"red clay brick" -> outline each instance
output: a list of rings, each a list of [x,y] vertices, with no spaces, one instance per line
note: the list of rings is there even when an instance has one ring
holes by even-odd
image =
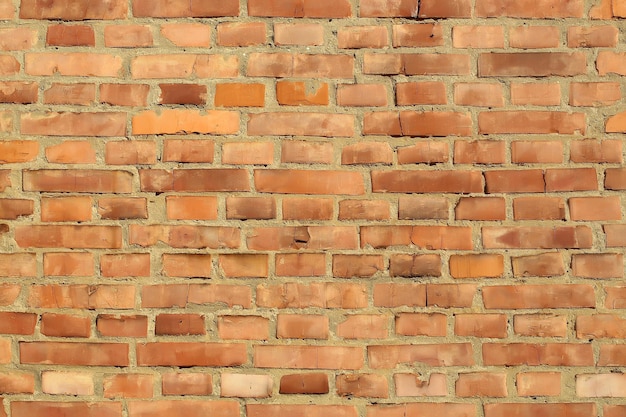
[[[504,101],[502,87],[500,84],[489,84],[483,83],[479,84],[473,83],[456,83],[454,86],[454,99],[456,104],[466,106],[493,107],[504,107]]]
[[[507,0],[478,0],[476,6],[475,12],[478,17],[503,17],[507,16],[511,17],[530,18],[546,18],[583,17],[584,2],[581,0],[577,0],[565,3],[565,4],[557,0],[541,0],[533,7],[513,1]]]
[[[387,28],[376,26],[351,26],[349,27],[340,28],[337,33],[337,39],[338,47],[344,49],[373,48],[381,48],[389,45]]]
[[[210,395],[212,392],[212,378],[211,374],[183,372],[179,373],[168,373],[162,375],[162,393],[165,395]]]
[[[483,296],[485,308],[519,309],[538,308],[574,308],[595,307],[595,293],[591,285],[573,284],[533,285],[528,284],[522,287],[517,287],[509,285],[483,287]]]
[[[452,31],[453,45],[456,48],[470,48],[474,49],[479,48],[484,48],[495,49],[504,48],[504,28],[501,26],[455,26]]]
[[[153,46],[153,37],[150,26],[144,25],[112,25],[104,27],[104,43],[106,47],[126,48],[147,47]]]
[[[22,19],[44,19],[77,20],[100,19],[125,19],[128,8],[127,3],[119,0],[109,1],[98,0],[90,4],[88,8],[86,4],[76,4],[75,7],[69,7],[68,1],[58,0],[45,4],[40,3],[36,0],[26,0],[21,5],[18,16]]]
[[[265,100],[265,85],[252,83],[233,83],[223,84],[221,83],[216,85],[215,96],[215,107],[263,107]]]
[[[443,82],[433,81],[425,81],[421,82],[404,82],[396,84],[396,97],[397,105],[401,106],[406,105],[433,104],[447,104],[446,87]]]
[[[217,44],[221,46],[244,46],[261,45],[266,43],[266,25],[262,22],[225,22],[217,24]],[[187,38],[188,30],[184,30],[179,36]],[[207,44],[210,40],[208,34],[207,37]]]
[[[542,337],[565,337],[567,333],[567,318],[564,316],[551,315],[545,314],[530,314],[526,315],[515,315],[513,324],[515,333],[520,335]]]
[[[585,140],[572,141],[570,144],[570,159],[572,162],[583,163],[589,162],[594,163],[619,163],[623,162],[622,151],[622,142],[618,140],[613,140],[609,139],[603,140],[583,139]]]
[[[534,77],[557,76],[572,76],[586,73],[586,58],[584,54],[577,52],[573,53],[557,52],[527,52],[525,53],[484,53],[480,54],[478,62],[479,76],[484,77],[507,77],[530,76]]]
[[[114,375],[106,376],[103,381],[103,390],[105,398],[151,398],[153,395],[153,381],[154,377],[152,375],[138,374],[118,374]]]
[[[95,33],[93,27],[86,25],[70,25],[57,24],[53,25],[49,25],[47,30],[46,45],[53,46],[95,46]]]
[[[207,25],[199,23],[169,23],[161,25],[160,33],[174,45],[182,47],[209,47],[211,44],[211,28]],[[218,40],[220,37],[220,26],[218,26]]]
[[[87,317],[74,316],[65,314],[46,313],[42,314],[40,328],[41,333],[47,336],[58,337],[89,337],[91,334],[91,319]]]
[[[234,0],[226,0],[218,4],[208,3],[195,3],[190,5],[184,1],[178,0],[171,1],[161,0],[150,1],[142,0],[138,0],[133,2],[132,12],[135,17],[208,17],[231,16],[237,16],[239,12],[239,4]]]
[[[568,27],[567,38],[568,47],[613,47],[617,45],[619,32],[618,29],[612,26],[600,26],[588,27],[574,26],[572,27]]]
[[[315,1],[309,0],[297,1],[299,0],[287,0],[283,2],[277,3],[270,0],[251,0],[248,4],[248,14],[251,16],[274,17],[295,17],[318,18],[337,18],[348,17],[352,15],[351,7],[348,0],[342,0],[335,2],[328,0]]]
[[[333,200],[329,198],[301,198],[296,197],[292,198],[284,198],[282,204],[282,209],[283,219],[288,220],[329,220],[333,217],[334,209]]]
[[[558,47],[560,43],[560,31],[558,27],[554,26],[517,26],[509,29],[509,45],[514,48],[529,49],[552,48]]]
[[[561,91],[560,84],[556,83],[511,83],[511,103],[517,105],[533,105],[542,106],[559,105],[561,102]]]
[[[401,24],[392,26],[392,42],[394,47],[420,47],[441,46],[444,44],[443,29],[441,25],[435,24]]]

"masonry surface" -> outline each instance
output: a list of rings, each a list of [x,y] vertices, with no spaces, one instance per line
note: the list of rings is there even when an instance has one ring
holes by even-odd
[[[624,140],[626,109],[624,100],[626,0],[0,0],[0,417],[430,417],[626,417],[626,293],[623,252],[626,246]]]

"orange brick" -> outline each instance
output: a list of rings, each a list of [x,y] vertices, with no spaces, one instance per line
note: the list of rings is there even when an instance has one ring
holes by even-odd
[[[333,256],[332,268],[334,276],[343,278],[364,277],[369,277],[373,276],[384,269],[384,265],[383,258],[378,255],[343,255],[337,254]]]
[[[544,106],[559,105],[561,102],[561,92],[560,85],[556,83],[511,83],[511,103],[517,105],[531,105]]]
[[[504,48],[504,28],[501,26],[454,26],[452,32],[453,46],[456,48],[487,48],[491,49]]]
[[[455,216],[457,220],[504,220],[506,216],[506,208],[504,198],[498,197],[462,197],[459,201],[455,209]]]
[[[454,164],[501,164],[505,162],[505,145],[502,141],[484,140],[478,140],[474,141],[455,141],[454,146]]]
[[[197,23],[170,23],[161,25],[160,33],[176,46],[185,47],[209,47],[211,44],[211,29],[208,25]],[[218,38],[220,32],[219,25],[218,27]]]
[[[604,106],[613,104],[621,99],[621,89],[619,83],[612,83],[608,82],[604,83],[572,82],[570,85],[570,105],[577,106]]]
[[[337,104],[341,106],[356,107],[371,107],[378,106],[380,107],[387,106],[387,88],[382,84],[354,84],[352,85],[344,84],[337,87]]]
[[[219,266],[226,277],[242,278],[245,277],[267,277],[269,269],[268,262],[268,256],[261,254],[221,254],[219,257]]]
[[[117,220],[126,219],[144,219],[148,218],[147,202],[145,198],[132,198],[114,197],[110,198],[102,197],[98,201],[98,213],[102,219],[113,219]]]
[[[95,33],[93,27],[86,25],[74,25],[56,24],[48,26],[46,38],[46,45],[53,46],[95,46]]]
[[[21,199],[0,199],[0,219],[13,220],[23,216],[28,216],[33,214],[34,210],[34,204],[33,200]]]
[[[146,253],[130,253],[126,254],[105,254],[100,257],[100,268],[103,276],[106,277],[116,278],[121,277],[144,277],[150,275],[150,256]]]
[[[217,326],[219,337],[225,339],[265,340],[269,340],[269,321],[267,318],[256,316],[219,316],[217,322]]]
[[[559,197],[518,197],[513,200],[513,211],[515,220],[565,220],[565,203],[563,199]]]
[[[594,278],[620,278],[624,276],[624,262],[622,254],[608,253],[595,253],[593,254],[576,254],[572,256],[572,274],[577,277]]]
[[[49,276],[91,276],[94,272],[94,259],[92,253],[78,252],[52,252],[44,254],[44,275]]]
[[[180,372],[182,373],[168,373],[162,375],[162,391],[163,395],[210,395],[212,392],[212,377],[210,374],[200,373]]]
[[[424,81],[422,82],[404,82],[396,84],[396,101],[399,106],[407,105],[430,104],[447,104],[446,87],[443,82],[435,81]]]
[[[441,25],[437,24],[401,24],[392,26],[392,41],[394,47],[423,47],[442,46],[444,43],[443,29]]]
[[[622,142],[618,140],[609,140],[611,139],[601,140],[586,139],[584,140],[572,141],[570,144],[570,160],[573,162],[585,163],[583,162],[600,163],[620,163],[623,161],[622,152]]]
[[[329,333],[329,318],[323,315],[301,314],[278,314],[276,325],[277,338],[313,339],[328,339]]]
[[[197,254],[185,254],[178,253],[174,254],[163,254],[162,258],[163,268],[163,272],[166,276],[175,277],[187,277],[208,278],[212,276],[212,268],[211,255]]]
[[[558,164],[563,162],[563,144],[559,141],[515,141],[511,143],[511,162],[523,164],[530,163],[553,164]]]
[[[109,84],[105,83],[100,85],[100,98],[101,102],[113,105],[122,106],[143,106],[147,105],[147,101],[150,88],[147,84]]]
[[[276,257],[276,274],[279,276],[323,276],[326,272],[326,258],[324,254],[278,254]]]
[[[222,163],[230,165],[242,165],[246,164],[261,165],[269,165],[273,162],[274,156],[274,144],[270,142],[229,142],[222,145]]]
[[[529,49],[552,48],[558,47],[560,43],[560,31],[558,27],[554,26],[517,26],[509,29],[509,45],[514,48]]]
[[[122,337],[146,337],[148,333],[148,319],[146,316],[130,315],[122,315],[100,314],[95,322],[99,333],[103,336]],[[123,307],[127,309],[131,307]]]
[[[164,141],[164,146],[162,160],[168,162],[182,162],[187,163],[202,162],[211,163],[214,159],[214,142],[210,140],[194,139],[170,139]]]
[[[558,0],[541,0],[532,7],[525,4],[503,0],[478,0],[476,6],[475,12],[477,17],[501,17],[540,18],[583,17],[584,2],[579,0],[563,3]]]
[[[341,160],[343,165],[364,164],[391,164],[393,160],[393,152],[391,148],[388,144],[380,142],[363,142],[345,146],[342,150]]]
[[[215,96],[215,107],[263,107],[265,100],[265,84],[247,83],[233,83],[223,84],[221,83],[216,85]]]
[[[447,379],[445,374],[437,373],[431,373],[429,376],[403,373],[396,373],[394,376],[394,381],[396,388],[396,395],[400,396],[423,397],[435,397],[448,396]]]
[[[507,319],[505,315],[501,314],[486,314],[459,314],[455,315],[454,328],[455,335],[466,336],[470,336],[486,338],[505,338],[507,335]]]
[[[506,373],[497,373],[477,372],[475,373],[461,373],[456,383],[456,395],[460,397],[506,397],[508,393],[506,385]]]
[[[388,327],[389,318],[383,315],[352,314],[346,317],[345,319],[338,323],[336,332],[338,336],[347,339],[383,339],[387,337],[389,325]]]
[[[324,41],[324,28],[321,24],[313,23],[274,23],[274,41],[277,46],[290,45],[308,45],[310,46],[323,45]]]
[[[155,319],[155,335],[202,335],[206,334],[204,316],[197,314],[158,314]]]
[[[91,334],[91,319],[87,317],[74,316],[65,314],[44,313],[42,315],[40,329],[42,334],[53,337],[89,337]]]
[[[343,200],[339,202],[339,211],[338,216],[339,220],[357,220],[361,219],[366,220],[386,220],[390,218],[390,206],[389,202],[382,200]]]
[[[329,102],[329,92],[327,83],[321,83],[313,81],[307,82],[298,82],[280,81],[276,83],[276,96],[279,104],[293,106],[307,105],[311,106],[316,105],[327,105]]]
[[[276,203],[274,198],[268,197],[227,197],[226,202],[226,217],[229,219],[239,219],[243,220],[252,219],[271,219],[276,218]]]
[[[138,374],[118,374],[105,376],[103,383],[103,392],[105,398],[151,398],[153,395],[153,381],[154,377],[152,375]]]
[[[398,148],[397,152],[399,164],[416,164],[423,163],[430,164],[447,162],[449,158],[449,145],[445,142],[421,141],[413,145]]]
[[[328,220],[332,218],[334,213],[333,200],[326,198],[284,198],[282,204],[283,219],[288,220]]]
[[[504,263],[503,256],[499,254],[479,254],[477,255],[452,255],[450,258],[450,274],[455,278],[467,278],[490,277],[498,277],[502,275],[504,271]]]
[[[133,2],[132,12],[135,17],[208,17],[231,16],[237,16],[239,11],[239,4],[233,0],[226,0],[217,4],[212,4],[200,3],[190,5],[184,1],[178,0],[155,0],[153,1],[140,0]]]
[[[350,3],[346,0],[332,1],[333,0],[308,1],[300,2],[296,0],[289,0],[279,3],[274,2],[270,0],[251,0],[248,5],[248,14],[252,16],[277,17],[294,17],[317,18],[337,18],[348,17],[352,15]]]
[[[58,197],[56,198],[44,198],[41,202],[41,219],[45,222],[89,221],[92,217],[92,199],[89,197]]]
[[[345,375],[337,375],[336,382],[337,392],[339,396],[363,397],[384,398],[388,398],[388,384],[387,379],[384,375],[370,374],[349,374]]]
[[[344,49],[373,48],[381,48],[389,45],[387,28],[379,26],[351,26],[340,28],[337,33],[337,39],[338,47]]]
[[[153,46],[153,35],[150,27],[146,25],[112,25],[104,27],[104,43],[106,47],[128,48],[145,47]]]
[[[47,394],[62,395],[93,395],[95,391],[94,386],[93,375],[81,372],[66,372],[46,371],[41,374],[42,391]]]
[[[570,216],[572,220],[596,221],[607,220],[618,220],[622,219],[621,212],[622,205],[619,196],[609,196],[607,197],[573,197],[569,199]]]
[[[574,26],[572,27],[568,27],[567,37],[568,47],[613,47],[617,45],[619,32],[618,28],[611,26],[600,26],[588,27]]]
[[[398,200],[398,219],[448,219],[449,215],[449,203],[446,198],[438,197],[426,197],[400,196]]]
[[[513,324],[515,333],[524,336],[547,337],[565,337],[567,333],[567,318],[563,316],[543,314],[529,314],[527,315],[515,315]]]
[[[168,219],[177,220],[213,220],[217,219],[217,198],[213,196],[166,196],[166,210]]]
[[[266,25],[262,22],[225,22],[217,24],[217,44],[221,46],[231,46],[235,47],[246,46],[261,45],[266,43]],[[188,32],[184,31],[181,35],[187,38]]]
[[[467,106],[494,107],[503,107],[504,105],[503,93],[501,84],[490,84],[456,83],[454,86],[454,99],[456,104]]]
[[[495,111],[491,112],[480,112],[478,121],[479,132],[483,134],[547,134],[551,133],[566,134],[584,134],[586,130],[586,119],[584,113],[571,113],[554,111]]]
[[[561,254],[556,252],[548,252],[535,255],[521,256],[512,258],[512,262],[513,274],[516,276],[553,276],[565,274],[565,268]]]
[[[446,315],[439,313],[399,313],[395,319],[395,331],[397,335],[412,336],[446,336],[447,332],[447,319]]]
[[[111,141],[106,143],[105,150],[105,162],[110,165],[144,165],[156,163],[156,144],[151,141]]]
[[[561,395],[561,372],[522,372],[517,374],[517,378],[515,384],[517,387],[517,394],[525,397],[546,396],[555,397]]]

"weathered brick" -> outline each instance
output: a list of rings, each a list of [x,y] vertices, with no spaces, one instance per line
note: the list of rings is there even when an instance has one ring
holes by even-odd
[[[19,18],[24,19],[75,20],[102,19],[125,19],[128,8],[127,2],[120,0],[115,0],[111,1],[99,0],[89,3],[81,1],[61,0],[54,0],[49,2],[43,3],[37,0],[24,0],[19,10]]]
[[[132,12],[135,17],[206,17],[233,16],[237,16],[239,12],[239,3],[235,0],[226,0],[222,1],[218,4],[214,3],[189,3],[179,0],[169,1],[171,0],[156,0],[152,1],[140,0],[135,0],[133,3]]]

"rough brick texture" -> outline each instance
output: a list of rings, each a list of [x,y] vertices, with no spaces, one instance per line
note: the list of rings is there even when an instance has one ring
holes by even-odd
[[[624,37],[625,0],[0,0],[0,417],[273,417],[626,417],[626,290],[623,253],[626,249],[626,170],[624,163],[626,47]]]

